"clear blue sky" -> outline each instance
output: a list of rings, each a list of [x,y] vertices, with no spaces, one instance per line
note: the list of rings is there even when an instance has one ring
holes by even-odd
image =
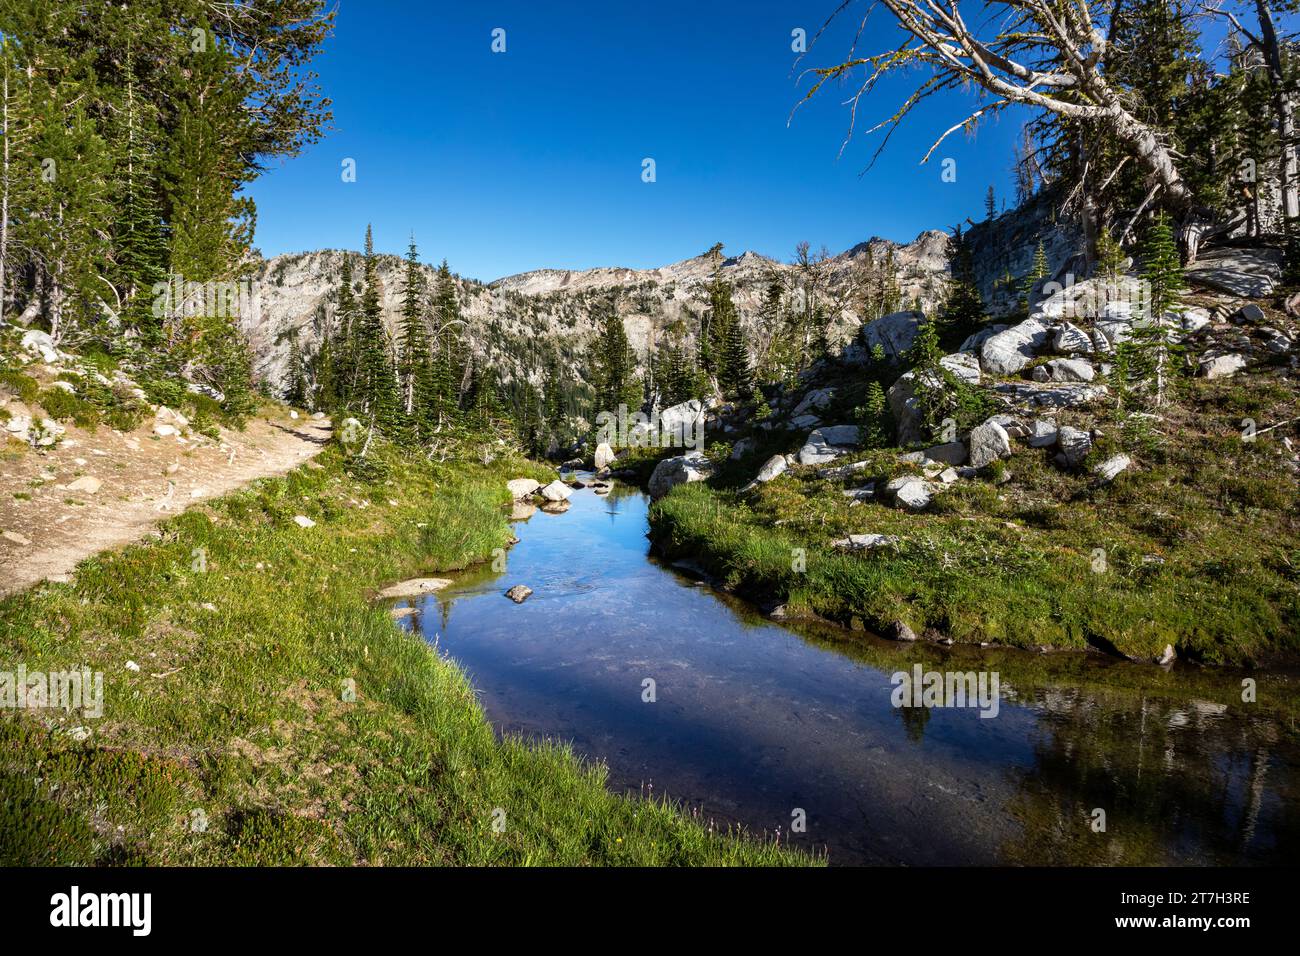
[[[925,167],[917,163],[937,133],[963,118],[965,103],[952,97],[927,104],[897,133],[873,170],[860,177],[879,140],[860,136],[836,159],[847,126],[846,87],[825,90],[786,122],[808,81],[796,86],[790,31],[802,26],[811,38],[837,0],[717,2],[408,2],[341,0],[335,33],[316,65],[324,91],[334,100],[334,130],[302,155],[275,166],[249,188],[258,206],[257,245],[266,256],[325,247],[359,248],[366,223],[373,222],[379,251],[402,253],[413,231],[424,260],[448,259],[455,272],[486,281],[534,268],[652,267],[687,258],[721,240],[732,256],[748,249],[787,260],[800,239],[837,252],[875,235],[907,242],[924,229],[982,217],[985,191],[993,183],[1000,198],[1011,189],[1011,147],[1022,117],[1009,115],[982,127],[974,139],[955,133]],[[878,89],[859,118],[862,129],[893,111],[908,88],[901,76]],[[821,65],[847,50],[847,20],[804,61]],[[879,13],[867,46],[876,53],[894,36]],[[941,182],[941,157],[957,159],[957,182]],[[356,159],[357,182],[344,183],[340,175],[343,158]],[[641,182],[644,157],[656,159],[657,182]],[[506,30],[506,53],[491,52],[492,30]]]

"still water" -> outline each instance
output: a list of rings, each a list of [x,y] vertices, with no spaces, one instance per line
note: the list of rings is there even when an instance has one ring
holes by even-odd
[[[578,753],[609,766],[610,787],[633,794],[667,795],[723,827],[733,823],[826,854],[831,864],[1166,864],[1294,863],[1300,860],[1300,736],[1291,720],[1269,716],[1259,707],[1204,700],[1207,680],[1236,688],[1242,675],[1200,673],[1186,685],[1153,667],[1058,655],[901,645],[858,634],[777,625],[731,598],[656,562],[647,552],[647,498],[618,485],[609,497],[578,489],[566,514],[535,513],[513,525],[518,539],[504,572],[471,571],[445,591],[421,600],[419,613],[405,620],[466,670],[492,723],[500,732],[571,741]],[[895,707],[891,675],[920,665],[936,671],[999,671],[1001,695],[996,717],[983,719],[976,708]],[[527,584],[535,593],[520,606],[502,596],[511,585]]]

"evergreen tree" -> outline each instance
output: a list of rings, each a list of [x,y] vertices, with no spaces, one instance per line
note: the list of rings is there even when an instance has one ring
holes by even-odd
[[[306,366],[300,345],[298,329],[291,329],[288,333],[290,345],[286,373],[286,385],[283,398],[286,403],[300,407],[305,406],[309,391]]]
[[[640,386],[635,377],[635,360],[627,337],[622,318],[612,310],[604,321],[599,338],[595,344],[592,364],[591,379],[595,387],[598,411],[616,412],[620,404],[626,405],[631,412],[641,408]]]
[[[359,332],[357,337],[358,393],[360,410],[367,416],[371,424],[390,437],[394,437],[398,427],[401,409],[394,368],[391,358],[387,331],[382,321],[381,294],[371,228],[368,224],[365,239],[363,266],[364,285],[360,307]]]
[[[1022,281],[1021,288],[1021,305],[1027,312],[1033,304],[1031,300],[1036,287],[1041,280],[1047,277],[1049,270],[1044,244],[1040,238],[1037,244],[1033,265]]]
[[[1180,258],[1168,218],[1160,213],[1149,228],[1141,250],[1143,265],[1142,277],[1147,292],[1146,322],[1135,327],[1129,344],[1130,363],[1137,375],[1144,379],[1156,408],[1165,403],[1176,348],[1171,340],[1170,320],[1178,304],[1180,295],[1185,286]]]
[[[432,393],[431,416],[434,427],[439,428],[455,423],[460,414],[462,393],[469,375],[468,352],[464,339],[464,323],[460,313],[455,280],[445,258],[438,269],[435,309],[434,361],[432,371]]]
[[[949,257],[950,279],[946,288],[943,303],[938,315],[940,337],[960,341],[983,325],[985,320],[985,309],[983,300],[977,284],[969,241],[958,224],[949,240]]]
[[[403,300],[400,330],[400,351],[399,378],[406,436],[409,441],[418,442],[436,426],[435,379],[432,356],[422,300],[423,282],[415,240],[411,237],[405,264]]]

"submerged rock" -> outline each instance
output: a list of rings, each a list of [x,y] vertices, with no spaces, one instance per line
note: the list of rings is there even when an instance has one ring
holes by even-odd
[[[533,593],[532,589],[524,585],[515,585],[504,592],[504,595],[517,604],[521,604]]]

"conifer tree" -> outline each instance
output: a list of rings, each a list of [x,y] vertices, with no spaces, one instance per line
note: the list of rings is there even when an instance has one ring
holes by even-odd
[[[364,283],[359,317],[360,327],[357,344],[360,408],[368,417],[370,423],[388,436],[393,437],[399,423],[400,407],[396,378],[390,354],[388,335],[382,320],[381,294],[371,228],[368,224],[365,239],[363,267]]]
[[[1049,267],[1043,242],[1040,238],[1037,244],[1032,267],[1022,281],[1021,290],[1021,304],[1027,312],[1033,304],[1031,300],[1034,290],[1038,283],[1048,275]]]
[[[963,339],[981,326],[985,319],[984,303],[977,284],[969,241],[958,224],[949,240],[949,257],[950,279],[945,290],[943,303],[938,315],[939,332],[942,338]]]
[[[432,371],[432,389],[431,417],[434,428],[441,428],[454,423],[460,415],[462,391],[468,375],[468,358],[463,336],[464,326],[459,307],[455,281],[445,258],[438,269],[435,309],[434,361]]]
[[[620,404],[626,405],[631,412],[641,408],[640,384],[635,377],[635,360],[627,337],[622,318],[612,309],[603,323],[600,335],[593,349],[591,378],[596,390],[597,407],[599,411],[616,412]]]
[[[306,366],[300,345],[298,329],[291,329],[288,334],[290,343],[286,374],[286,384],[284,400],[288,404],[301,407],[305,405],[309,390]]]
[[[1166,400],[1175,347],[1171,339],[1170,321],[1185,285],[1179,253],[1167,215],[1159,214],[1147,232],[1141,251],[1143,266],[1142,276],[1147,294],[1146,322],[1134,328],[1129,348],[1134,354],[1131,362],[1137,374],[1144,379],[1156,407],[1162,406]]]
[[[423,283],[415,240],[411,237],[405,264],[403,300],[400,330],[400,353],[399,378],[406,436],[409,441],[417,442],[436,425],[436,406],[433,361],[422,301]]]

